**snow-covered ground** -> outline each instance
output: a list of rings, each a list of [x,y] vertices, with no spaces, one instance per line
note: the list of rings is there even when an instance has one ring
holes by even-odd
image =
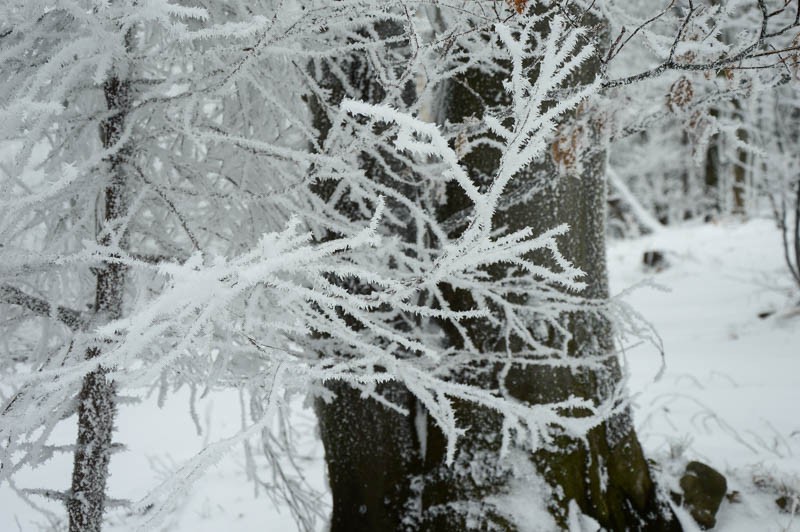
[[[786,305],[800,297],[792,288],[783,259],[779,233],[771,220],[758,219],[742,224],[733,220],[665,230],[657,235],[611,244],[609,251],[612,293],[647,279],[670,291],[642,288],[625,298],[655,326],[664,341],[667,367],[661,379],[654,383],[661,361],[654,347],[642,346],[627,352],[630,375],[629,389],[634,393],[639,434],[649,455],[674,471],[687,460],[696,459],[711,465],[727,476],[729,491],[740,491],[740,503],[723,502],[716,529],[728,532],[800,530],[800,518],[780,513],[775,502],[784,488],[800,491],[800,314]],[[661,272],[644,272],[641,255],[650,249],[663,251],[670,265]],[[761,312],[775,312],[764,320],[758,316]]]
[[[662,378],[654,383],[662,359],[650,345],[634,346],[626,355],[640,436],[650,456],[662,463],[662,482],[671,483],[687,459],[698,459],[717,468],[728,477],[729,491],[739,491],[738,502],[723,501],[716,529],[728,532],[800,530],[800,519],[779,511],[774,501],[785,488],[800,490],[800,314],[787,308],[791,286],[782,262],[779,233],[768,219],[745,222],[728,221],[665,230],[656,235],[611,244],[609,251],[612,293],[649,279],[670,291],[641,287],[625,297],[657,328],[665,345],[667,366]],[[168,399],[160,410],[153,396],[142,405],[122,407],[116,437],[130,448],[112,457],[111,497],[137,500],[171,470],[209,443],[236,432],[241,423],[238,395],[230,392],[199,400],[197,414],[205,433],[198,435],[189,414],[189,392],[183,391]],[[278,512],[262,492],[258,497],[243,471],[243,453],[236,451],[224,458],[190,489],[189,496],[179,504],[164,529],[172,531],[290,531],[295,529],[287,509]],[[0,531],[38,530],[43,519],[4,486],[0,490]],[[314,438],[313,416],[307,411],[297,414],[296,425],[307,437],[298,443],[305,456],[308,483],[321,490],[325,485],[320,446]],[[63,489],[69,482],[70,459],[65,457],[20,478],[19,485]],[[644,271],[641,254],[648,250],[662,250],[670,265],[661,272]],[[130,521],[124,513],[115,513],[113,531],[130,530]],[[75,437],[72,422],[59,437],[65,444]],[[760,319],[758,313],[775,311],[769,318]],[[319,501],[319,508],[327,512],[328,500]],[[60,515],[64,512],[56,505],[50,507]],[[262,473],[268,480],[269,472],[264,464]]]

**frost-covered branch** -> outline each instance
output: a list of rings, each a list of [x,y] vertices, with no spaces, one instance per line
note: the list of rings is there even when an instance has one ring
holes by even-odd
[[[78,311],[61,306],[53,305],[43,299],[32,296],[17,288],[7,285],[0,285],[0,304],[13,305],[19,306],[36,315],[42,317],[53,318],[62,323],[75,332],[87,329],[91,321],[91,317],[87,313]]]
[[[318,389],[321,382],[342,381],[387,404],[374,387],[387,380],[401,383],[420,400],[447,437],[449,461],[467,424],[455,417],[454,402],[481,405],[502,414],[506,437],[526,437],[534,449],[560,430],[575,436],[598,424],[617,406],[575,399],[533,406],[512,400],[501,390],[460,383],[453,376],[479,362],[593,368],[599,360],[568,357],[569,334],[558,323],[565,314],[600,307],[581,298],[582,274],[559,249],[569,227],[561,224],[541,233],[497,227],[495,219],[515,178],[549,149],[558,122],[599,89],[598,81],[555,102],[553,96],[594,52],[585,30],[574,29],[561,17],[519,15],[513,22],[472,25],[455,47],[424,38],[424,18],[407,14],[404,3],[356,1],[286,2],[226,2],[200,9],[157,0],[140,9],[134,2],[99,3],[94,10],[74,10],[69,2],[25,4],[43,17],[22,17],[23,9],[8,9],[10,32],[1,40],[0,69],[12,73],[0,86],[0,116],[5,121],[1,149],[0,260],[14,267],[0,271],[0,301],[63,321],[74,331],[48,331],[46,341],[30,336],[31,320],[2,323],[9,350],[26,353],[23,365],[0,362],[9,398],[0,414],[0,480],[49,459],[48,440],[58,421],[74,413],[78,390],[87,375],[133,392],[157,382],[207,389],[232,385],[259,398],[261,411],[236,437],[216,443],[188,463],[144,502],[175,500],[196,477],[230,448],[264,432],[283,394]],[[473,66],[504,74],[500,64],[509,64],[509,108],[474,123],[504,153],[497,172],[487,184],[473,179],[462,159],[472,146],[456,146],[448,126],[436,127],[425,114],[443,83]],[[48,301],[92,302],[97,280],[111,270],[125,273],[117,287],[119,313],[81,312],[49,305]],[[438,217],[437,208],[447,186],[454,186],[467,197],[464,229],[456,232]],[[504,345],[474,346],[466,323],[481,323],[501,331]],[[107,80],[123,80],[130,99],[123,112],[107,105]],[[123,180],[125,211],[108,216],[109,185]],[[455,311],[448,302],[447,290],[467,292],[475,305]],[[443,327],[453,327],[464,340],[461,349],[442,348]],[[353,77],[367,67],[375,76],[374,94],[366,94]],[[549,326],[563,342],[545,341],[535,322]],[[115,120],[123,122],[112,139],[102,127]],[[15,288],[36,285],[41,301]],[[578,419],[565,413],[573,408],[589,414]]]
[[[696,45],[718,35],[725,22],[719,18],[731,15],[734,11],[725,12],[720,5],[702,6],[691,1],[685,6],[681,4],[680,9],[683,13],[674,31],[674,36],[665,59],[656,66],[635,74],[604,81],[602,87],[607,89],[632,84],[657,77],[669,71],[697,72],[761,68],[771,68],[775,65],[764,65],[763,60],[782,54],[792,56],[800,52],[800,44],[781,39],[800,26],[800,8],[794,14],[789,11],[789,2],[770,12],[764,0],[750,1],[748,7],[757,14],[750,31],[754,36],[749,41],[734,43],[726,49],[713,48],[712,54]],[[612,61],[637,34],[647,34],[651,25],[665,15],[677,3],[673,0],[666,8],[637,26],[626,39],[621,40],[627,29],[623,24],[618,35],[608,53],[607,62]]]

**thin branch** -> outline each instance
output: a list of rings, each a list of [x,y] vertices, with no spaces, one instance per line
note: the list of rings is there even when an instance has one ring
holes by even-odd
[[[157,254],[151,254],[129,253],[130,257],[134,259],[148,264],[155,265],[171,262],[182,264],[187,260],[188,256],[181,256]]]
[[[54,306],[44,299],[29,295],[19,289],[9,285],[5,284],[0,285],[0,303],[10,305],[16,305],[24,308],[38,316],[54,318],[62,323],[74,331],[83,331],[87,330],[91,321],[91,316],[87,313],[60,306]]]
[[[164,192],[161,188],[148,179],[138,165],[130,163],[130,165],[145,184],[152,188],[155,193],[164,201],[176,217],[184,230],[195,250],[200,250],[200,245],[194,234],[190,229],[185,219],[175,205]]]
[[[626,39],[619,44],[625,32],[625,27],[623,27],[617,39],[610,48],[605,62],[607,63],[616,57],[623,48],[642,30],[646,27],[662,17],[674,6],[676,0],[671,0],[669,4],[659,13],[638,26]]]
[[[757,0],[757,3],[762,15],[761,27],[759,35],[759,41],[763,41],[767,35],[768,24],[770,16],[765,3],[764,0]]]
[[[667,59],[660,64],[650,69],[631,76],[603,82],[601,88],[606,89],[626,85],[658,76],[669,70],[688,71],[700,71],[719,70],[725,68],[734,68],[738,69],[753,68],[739,65],[742,61],[753,59],[776,53],[794,51],[798,47],[791,47],[778,51],[754,52],[761,47],[767,45],[767,40],[780,35],[800,25],[800,5],[798,9],[798,17],[785,27],[772,33],[768,32],[769,19],[773,16],[768,11],[764,0],[757,0],[758,7],[761,13],[761,22],[758,36],[754,42],[737,53],[706,63],[682,63],[675,60],[675,55],[677,48],[696,9],[692,1],[689,2],[689,12],[683,20],[672,44]],[[612,58],[616,56],[632,36],[617,47]]]
[[[693,0],[689,0],[689,10],[686,16],[678,30],[677,34],[671,46],[668,57],[667,63],[674,63],[674,58],[678,45],[681,41],[681,39],[685,32],[696,10],[692,1]]]

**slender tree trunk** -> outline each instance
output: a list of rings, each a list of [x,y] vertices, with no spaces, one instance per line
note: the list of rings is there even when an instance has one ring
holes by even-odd
[[[741,147],[735,148],[735,156],[731,162],[733,178],[732,189],[732,196],[733,202],[732,213],[738,215],[747,215],[747,183],[749,158],[747,151]],[[734,107],[733,117],[738,121],[743,122],[744,118],[743,102],[738,99],[733,99],[732,103]],[[739,127],[735,133],[737,140],[743,144],[747,144],[749,140],[749,134],[747,128]]]
[[[720,178],[721,163],[720,158],[720,141],[719,134],[717,133],[711,137],[706,153],[704,168],[704,195],[705,205],[702,206],[718,215],[722,210],[722,198]],[[718,109],[710,109],[708,113],[716,118],[719,114]]]
[[[101,367],[85,376],[78,399],[78,433],[74,461],[71,491],[67,504],[70,532],[99,532],[102,527],[108,469],[111,451],[113,425],[115,414],[115,385],[108,379],[106,369]],[[121,149],[105,161],[109,174],[109,183],[105,186],[102,234],[100,240],[102,244],[110,244],[109,225],[127,215],[126,185],[123,167],[127,149]],[[96,288],[95,313],[104,320],[113,320],[121,317],[125,275],[125,267],[115,263],[107,263],[96,273]],[[104,91],[107,107],[112,115],[101,124],[101,138],[104,148],[115,146],[121,138],[127,114],[130,108],[130,87],[128,82],[114,77],[105,82]],[[91,348],[86,353],[87,360],[100,355],[100,348]]]
[[[681,530],[678,524],[660,501],[636,435],[628,408],[589,432],[584,441],[561,436],[556,449],[538,450],[529,458],[554,492],[550,510],[561,527],[566,525],[569,506],[573,500],[584,514],[591,516],[608,530]],[[438,429],[429,430],[423,497],[424,530],[446,532],[480,528],[514,530],[514,526],[486,501],[507,491],[511,470],[498,456],[500,419],[497,413],[460,404],[459,419],[469,419],[469,432],[461,439],[455,467],[444,465],[445,441]],[[496,214],[496,226],[507,226],[509,231],[529,226],[539,233],[566,221],[572,228],[560,251],[586,272],[587,289],[584,295],[591,298],[608,298],[605,250],[606,183],[604,174],[605,154],[597,153],[588,159],[579,153],[582,170],[557,178],[555,155],[531,167],[517,183],[535,192],[530,200],[517,203]],[[567,348],[571,357],[608,357],[600,370],[574,370],[541,366],[515,367],[503,378],[496,367],[478,367],[467,377],[469,381],[497,386],[501,378],[512,398],[534,405],[559,401],[575,396],[599,402],[609,399],[622,378],[619,363],[613,355],[612,327],[604,317],[583,312],[565,317],[565,324],[572,336]],[[471,115],[482,116],[486,106],[505,102],[507,97],[500,76],[490,76],[473,69],[450,84],[442,117],[456,123]],[[499,164],[500,151],[482,144],[462,160],[477,183],[492,178]],[[477,348],[502,346],[502,335],[476,323],[468,331]],[[439,216],[446,218],[455,215],[468,202],[453,189]],[[574,81],[585,82],[593,80],[599,63],[587,62]],[[472,303],[456,292],[449,296],[453,308],[470,308]],[[459,344],[453,334],[450,341]],[[576,418],[583,413],[571,412]]]

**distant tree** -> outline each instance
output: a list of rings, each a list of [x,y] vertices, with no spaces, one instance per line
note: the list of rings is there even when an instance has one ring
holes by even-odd
[[[648,222],[629,208],[632,198],[663,223],[678,223],[687,218],[746,213],[757,206],[768,177],[760,165],[764,144],[761,127],[754,124],[763,98],[769,98],[791,82],[791,66],[797,53],[798,12],[794,2],[770,2],[763,0],[738,0],[733,2],[705,1],[674,1],[657,8],[649,2],[635,3],[608,2],[603,10],[611,25],[612,45],[606,59],[608,80],[603,84],[618,101],[627,101],[626,109],[614,110],[610,162],[612,169],[612,190],[617,206],[633,217],[626,225],[649,231]]]

